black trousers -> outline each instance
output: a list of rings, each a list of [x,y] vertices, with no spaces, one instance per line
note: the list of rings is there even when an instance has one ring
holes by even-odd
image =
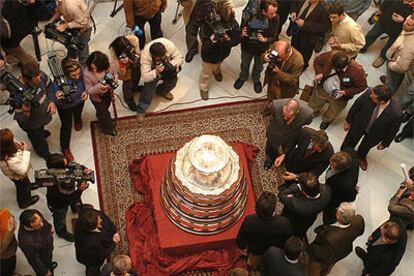
[[[22,180],[12,180],[14,183],[16,187],[16,196],[19,207],[21,208],[29,202],[30,202],[31,198],[31,185],[32,185],[28,177],[27,176]]]
[[[107,92],[105,96],[101,97],[101,102],[96,102],[92,100],[91,101],[94,106],[96,110],[96,116],[98,120],[100,128],[103,133],[111,133],[114,129],[115,128],[109,111],[109,108],[111,104],[111,96],[109,92]]]
[[[14,271],[16,267],[16,255],[6,259],[0,259],[0,275],[5,276],[12,276]]]
[[[72,117],[74,118],[75,122],[81,121],[82,112],[84,107],[84,103],[83,100],[80,104],[74,107],[65,109],[60,107],[57,108],[58,113],[61,121],[60,138],[60,145],[62,150],[71,148],[70,147],[70,143],[72,128]]]
[[[134,91],[138,91],[139,81],[140,83],[141,74],[140,67],[138,66],[132,66],[131,69],[131,79],[122,81],[122,85],[123,97],[124,101],[128,104],[130,104],[134,103],[133,94]]]
[[[356,144],[357,145],[361,138],[362,138],[362,140],[357,150],[358,155],[360,159],[366,159],[366,157],[370,149],[378,144],[372,137],[369,137],[369,133],[361,133],[359,134],[354,131],[352,131],[352,127],[348,132],[341,146],[341,150],[343,150],[348,147],[355,148]]]
[[[410,118],[410,119],[403,128],[401,132],[407,137],[414,137],[414,124],[413,117]]]
[[[160,37],[164,37],[161,29],[161,12],[156,13],[153,18],[149,19],[143,18],[145,17],[137,16],[135,18],[135,23],[142,31],[143,29],[143,34],[137,38],[139,38],[139,46],[141,50],[143,49],[146,42],[146,38],[145,34],[144,27],[147,22],[150,24],[150,28],[151,40],[153,40]]]
[[[99,276],[100,274],[100,266],[92,266],[86,265],[86,270],[85,275],[88,276]]]
[[[304,68],[303,70],[304,72],[309,65],[309,60],[311,59],[315,46],[314,44],[310,42],[307,35],[305,35],[301,30],[300,32],[292,36],[292,40],[291,45],[301,53],[303,57],[304,61]]]
[[[37,154],[46,160],[50,153],[47,141],[45,135],[45,131],[44,126],[34,129],[24,129],[24,128],[20,126],[27,134],[30,141],[31,141],[33,148]]]

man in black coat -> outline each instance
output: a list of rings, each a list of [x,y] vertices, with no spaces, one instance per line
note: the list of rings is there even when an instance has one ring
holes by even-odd
[[[281,187],[278,195],[280,200],[284,205],[282,215],[288,218],[292,226],[294,235],[301,238],[306,238],[306,233],[309,228],[315,221],[319,213],[328,205],[331,195],[330,188],[325,185],[320,185],[316,177],[309,173],[301,173],[298,180],[298,184],[292,184],[287,187]]]
[[[273,101],[269,109],[272,118],[267,129],[266,154],[266,158],[264,166],[265,170],[270,169],[274,165],[277,167],[281,165],[285,158],[287,153],[294,149],[296,138],[298,136],[302,126],[312,123],[312,109],[309,108],[306,103],[300,100],[292,99],[280,99]]]
[[[261,256],[270,246],[283,247],[285,242],[292,234],[292,228],[287,218],[273,214],[276,206],[276,197],[273,193],[267,192],[263,192],[256,203],[256,214],[246,216],[239,230],[236,240],[237,245],[241,249],[247,249],[248,257],[248,266],[257,271],[259,265]]]
[[[295,147],[287,155],[284,162],[286,171],[285,175],[281,176],[287,181],[292,181],[298,178],[298,174],[305,172],[309,172],[318,177],[325,171],[329,164],[329,160],[333,154],[333,148],[328,139],[328,136],[324,130],[317,130],[307,127],[303,127],[296,139]]]
[[[213,74],[216,81],[221,82],[223,78],[221,67],[222,62],[230,55],[232,47],[236,46],[241,42],[239,25],[235,19],[235,13],[230,2],[219,2],[215,4],[212,3],[210,9],[214,9],[209,14],[215,18],[210,18],[208,17],[206,22],[203,26],[203,37],[201,55],[203,61],[199,81],[200,92],[202,100],[208,100],[208,84],[211,74]],[[217,31],[221,28],[226,30],[224,34]]]
[[[291,19],[299,28],[297,33],[292,34],[292,46],[298,50],[302,54],[304,61],[304,71],[309,65],[309,61],[316,46],[318,46],[318,51],[320,51],[325,39],[326,33],[330,30],[331,26],[328,13],[325,2],[321,0],[303,0],[301,1],[292,1],[291,14]]]
[[[49,276],[53,275],[53,271],[57,264],[58,263],[52,261],[53,255],[53,235],[52,226],[44,219],[42,214],[37,209],[29,209],[22,212],[19,219],[20,221],[20,226],[18,236],[19,246],[23,252],[32,268],[38,276]]]
[[[358,192],[356,184],[357,185],[359,174],[359,160],[358,155],[353,148],[347,148],[342,151],[335,153],[330,160],[330,166],[326,173],[326,180],[325,184],[331,188],[331,199],[327,208],[323,212],[323,223],[326,225],[336,222],[336,208],[343,202],[353,202],[355,199]]]
[[[102,212],[89,207],[87,208],[81,208],[78,221],[76,225],[75,238],[76,257],[78,261],[86,266],[86,276],[99,276],[100,269],[106,258],[108,258],[115,248],[116,243],[120,242],[120,237],[113,222]]]
[[[400,262],[406,249],[407,237],[406,229],[404,224],[399,218],[392,218],[391,220],[387,221],[374,231],[368,239],[367,244],[368,246],[366,251],[357,246],[355,249],[357,256],[363,260],[364,267],[362,275],[369,275],[386,276],[391,275]]]
[[[377,150],[382,150],[390,145],[399,129],[401,122],[402,111],[397,101],[391,98],[391,93],[388,87],[384,85],[379,85],[372,88],[372,91],[368,91],[362,94],[354,103],[350,109],[344,123],[344,130],[348,132],[341,146],[341,150],[350,147],[354,148],[361,138],[363,137],[357,151],[360,161],[360,166],[364,172],[367,168],[366,156],[372,147],[377,146]]]

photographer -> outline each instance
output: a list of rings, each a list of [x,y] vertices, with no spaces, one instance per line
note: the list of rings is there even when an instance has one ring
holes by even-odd
[[[299,91],[299,79],[304,67],[304,62],[301,53],[294,48],[286,41],[279,40],[274,43],[270,51],[267,51],[262,57],[263,63],[269,63],[266,73],[264,84],[268,83],[267,99],[270,104],[274,99],[289,98],[293,98]]]
[[[33,89],[40,89],[40,92],[34,95],[34,100],[39,103],[39,106],[33,108],[27,103],[23,103],[23,105],[15,109],[14,119],[18,122],[19,126],[27,133],[28,137],[31,142],[34,149],[37,154],[46,160],[49,154],[50,154],[48,145],[46,138],[50,136],[50,132],[44,129],[44,126],[48,124],[52,120],[52,116],[56,111],[56,106],[48,97],[51,92],[50,80],[45,73],[40,70],[38,64],[28,63],[22,68],[21,72],[22,74],[20,79],[22,83]]]
[[[278,5],[276,1],[270,0],[262,0],[257,8],[252,10],[253,14],[243,15],[241,25],[241,33],[242,37],[241,46],[241,71],[238,78],[234,84],[234,88],[238,90],[242,87],[244,83],[248,78],[250,63],[254,57],[254,63],[252,77],[254,84],[254,89],[256,93],[262,93],[262,84],[260,80],[260,76],[263,69],[263,64],[261,58],[261,56],[277,38],[277,33],[279,29],[279,17],[277,13]],[[246,7],[249,6],[251,1],[257,1],[255,0],[250,0]]]
[[[119,36],[111,43],[109,47],[111,51],[111,55],[113,60],[116,67],[116,71],[119,77],[122,81],[123,98],[131,111],[136,111],[137,107],[134,101],[133,96],[133,92],[139,90],[138,86],[140,81],[141,76],[140,67],[140,55],[139,42],[138,38],[134,35],[128,35],[126,36]]]
[[[315,58],[314,63],[315,71],[315,75],[314,79],[317,84],[317,89],[313,92],[309,101],[309,106],[314,110],[314,116],[318,116],[320,112],[327,103],[329,108],[322,114],[322,122],[319,128],[324,130],[327,129],[330,124],[340,113],[346,106],[348,101],[353,98],[353,96],[364,91],[367,87],[367,82],[364,70],[356,61],[349,58],[345,52],[330,51],[322,54]]]
[[[60,142],[61,150],[65,157],[69,161],[73,161],[74,159],[70,149],[70,143],[72,127],[72,116],[75,122],[74,125],[76,131],[80,131],[82,127],[82,121],[81,117],[85,101],[89,98],[85,88],[81,66],[77,60],[72,58],[67,57],[62,60],[62,68],[67,79],[71,94],[70,95],[72,101],[68,102],[63,92],[61,91],[56,82],[53,82],[52,87],[52,98],[56,105],[59,117],[61,121],[60,138]]]
[[[5,128],[0,130],[0,167],[3,174],[13,181],[16,187],[16,194],[19,207],[23,209],[36,203],[39,199],[39,195],[31,196],[31,189],[32,185],[28,177],[27,173],[30,168],[30,153],[27,149],[27,144],[23,142],[18,142],[14,140],[14,136],[10,129]]]
[[[182,13],[183,20],[185,24],[185,27],[187,52],[185,56],[185,60],[187,63],[191,62],[193,58],[198,52],[198,42],[197,38],[198,34],[202,39],[202,28],[204,21],[204,10],[203,10],[205,2],[210,2],[210,0],[183,0],[178,2],[183,6]]]
[[[72,234],[67,231],[66,224],[66,218],[68,207],[71,207],[72,211],[76,212],[82,206],[81,196],[84,190],[88,188],[89,184],[85,181],[80,183],[69,183],[71,184],[57,182],[53,186],[47,187],[47,192],[46,197],[48,206],[53,216],[53,222],[56,234],[61,238],[62,238],[69,242],[73,242],[74,238]],[[69,168],[77,166],[81,166],[84,174],[89,174],[91,170],[82,165],[72,162],[68,163],[68,161],[61,153],[55,153],[50,155],[47,161],[47,165],[48,169],[58,169]]]
[[[201,97],[204,100],[208,100],[208,83],[211,74],[213,74],[216,81],[220,82],[223,78],[221,71],[221,65],[225,58],[226,58],[230,55],[232,47],[234,47],[240,43],[240,31],[239,26],[236,20],[234,11],[230,3],[218,2],[215,7],[211,7],[215,10],[212,15],[217,13],[221,20],[218,22],[205,23],[203,27],[203,41],[201,55],[203,62],[200,74],[199,82]],[[218,33],[225,31],[225,33]]]
[[[147,44],[142,51],[141,56],[141,75],[144,82],[144,86],[139,99],[137,110],[137,119],[141,124],[144,120],[146,110],[149,106],[155,93],[158,94],[168,101],[172,101],[174,98],[170,91],[175,88],[178,79],[176,74],[179,72],[184,61],[183,56],[173,42],[165,38],[158,38]],[[164,81],[159,85],[157,85],[160,80]]]
[[[116,136],[117,132],[109,111],[109,108],[111,104],[113,90],[109,84],[101,84],[102,80],[108,71],[109,72],[115,75],[115,69],[110,65],[108,57],[103,53],[99,51],[94,51],[89,57],[86,63],[87,67],[84,71],[84,81],[86,90],[90,97],[90,99],[96,110],[96,116],[98,119],[99,125],[102,132],[109,135]],[[115,80],[116,82],[116,75]]]
[[[83,44],[83,49],[80,50],[79,55],[79,62],[84,66],[89,55],[89,47],[88,42],[90,41],[92,21],[88,8],[84,0],[57,0],[58,5],[54,14],[49,22],[55,22],[59,17],[63,15],[64,21],[57,26],[57,31],[63,32],[68,29],[74,29],[80,32],[79,42]]]

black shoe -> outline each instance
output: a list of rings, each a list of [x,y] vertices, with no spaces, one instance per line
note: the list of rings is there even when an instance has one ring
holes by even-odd
[[[244,81],[239,78],[235,81],[234,86],[234,88],[238,90],[243,86],[244,82]]]
[[[51,132],[45,129],[44,132],[45,138],[48,138],[51,134]]]
[[[379,77],[379,81],[380,80],[382,84],[387,85],[387,79],[386,75],[382,75]]]
[[[364,259],[366,255],[367,254],[365,250],[358,246],[356,247],[355,248],[355,252],[358,257],[363,260],[364,260]]]
[[[72,204],[71,203],[70,208],[73,213],[78,213],[80,209],[82,206],[82,201],[79,201],[81,202],[77,202],[76,204]]]
[[[264,163],[264,168],[266,171],[270,169],[273,165],[273,162],[272,164],[271,160],[266,159]]]
[[[190,63],[191,62],[193,58],[196,53],[188,52],[187,53],[185,56],[185,61],[186,63]]]
[[[57,233],[58,237],[59,237],[69,242],[74,242],[74,238],[73,234],[72,234],[65,230],[65,231],[61,233]]]
[[[322,123],[321,123],[319,128],[322,130],[326,130],[329,126],[331,122],[328,122],[322,121]]]
[[[132,111],[136,111],[137,109],[137,105],[133,102],[127,102],[128,108]]]
[[[216,74],[213,74],[214,77],[217,82],[221,82],[223,80],[223,76],[221,72],[220,72]]]
[[[366,53],[367,51],[367,49],[363,48],[361,48],[359,52],[360,53]]]
[[[32,196],[29,201],[30,202],[24,203],[26,204],[19,205],[19,208],[24,209],[32,205],[33,205],[39,201],[39,196],[37,195],[33,196]]]
[[[404,112],[402,116],[401,115],[401,119],[402,123],[405,123],[409,121],[409,120],[412,116],[413,115],[407,112]]]
[[[254,91],[257,93],[261,93],[262,91],[262,85],[260,81],[256,81],[258,82],[254,82]]]
[[[57,262],[52,262],[52,270],[56,269],[57,265],[58,266]]]
[[[396,136],[394,140],[396,143],[400,143],[401,142],[406,138],[408,137],[403,133],[402,132]]]

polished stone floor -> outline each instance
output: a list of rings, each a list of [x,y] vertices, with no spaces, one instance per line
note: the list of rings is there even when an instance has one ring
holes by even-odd
[[[365,233],[355,241],[354,245],[364,246],[367,238],[373,230],[388,218],[387,206],[389,200],[395,192],[403,179],[399,164],[404,161],[410,166],[414,164],[414,147],[412,139],[407,139],[403,143],[397,144],[393,143],[389,148],[383,151],[372,150],[368,157],[368,168],[366,172],[361,171],[359,180],[360,192],[356,201],[357,212],[364,216],[366,226]],[[239,101],[265,97],[265,92],[257,95],[253,90],[253,83],[248,80],[240,91],[234,90],[233,83],[239,73],[240,53],[240,48],[236,47],[229,58],[225,60],[222,68],[224,79],[221,83],[217,83],[213,78],[210,83],[210,101],[201,100],[198,87],[198,78],[201,66],[201,58],[198,54],[190,64],[184,64],[177,86],[173,91],[175,98],[171,103],[156,98],[150,107],[150,111],[160,112],[225,102]],[[93,37],[90,45],[91,51],[96,50],[107,52],[109,43],[118,35],[123,33],[124,27],[124,15],[122,11],[112,19],[109,15],[113,7],[113,3],[99,3],[93,12],[97,30]],[[80,132],[73,131],[72,136],[71,149],[77,161],[93,169],[94,167],[90,129],[88,122],[95,119],[94,109],[89,100],[85,106],[83,115],[84,127]],[[83,275],[84,267],[76,261],[74,245],[56,237],[55,242],[54,258],[59,264],[56,271],[56,275]],[[184,54],[186,53],[184,26],[181,19],[176,25],[172,24],[176,6],[176,1],[169,1],[169,6],[162,19],[162,26],[165,36],[173,41]],[[383,40],[373,45],[366,54],[359,55],[357,59],[363,66],[368,75],[369,85],[373,86],[379,83],[378,77],[385,72],[385,66],[378,69],[373,68],[371,64],[385,41]],[[18,218],[21,212],[17,205],[15,198],[15,189],[13,183],[0,174],[0,206],[9,208],[14,215]],[[362,263],[353,252],[345,259],[336,264],[330,275],[359,275],[362,270]],[[410,231],[407,249],[403,260],[393,275],[412,275],[414,255],[413,233]],[[337,152],[345,135],[342,126],[342,122],[350,105],[327,130],[332,144]],[[7,112],[7,107],[0,106],[0,124],[2,128],[11,128],[18,140],[28,141],[25,134]],[[52,152],[59,152],[59,117],[55,115],[52,122],[46,127],[53,133],[48,140]],[[43,56],[41,64],[41,68],[47,72],[46,57],[47,51],[52,49],[61,50],[61,46],[48,41],[41,35],[41,48]],[[39,209],[48,221],[52,222],[51,212],[46,208],[45,190],[37,190],[34,194],[40,194],[41,200],[33,207]],[[23,274],[33,274],[33,272],[19,249],[18,254],[18,262],[16,272]],[[98,199],[96,185],[92,185],[84,194],[83,201],[98,206]],[[362,26],[365,32],[370,29],[366,20],[375,8],[371,7],[358,21]],[[301,87],[311,82],[313,75],[313,69],[309,68],[301,77]],[[44,161],[32,152],[32,159],[33,169],[38,169],[46,167]],[[117,104],[119,116],[133,115],[134,113],[121,106],[118,100]],[[26,38],[22,44],[27,50],[33,53],[31,38]],[[311,126],[317,128],[320,123],[321,118],[316,118]],[[237,10],[237,18],[240,18],[241,8]],[[310,241],[314,235],[309,231]],[[238,4],[245,1],[239,0]],[[69,212],[69,218],[73,215]],[[117,94],[121,93],[119,88]]]

